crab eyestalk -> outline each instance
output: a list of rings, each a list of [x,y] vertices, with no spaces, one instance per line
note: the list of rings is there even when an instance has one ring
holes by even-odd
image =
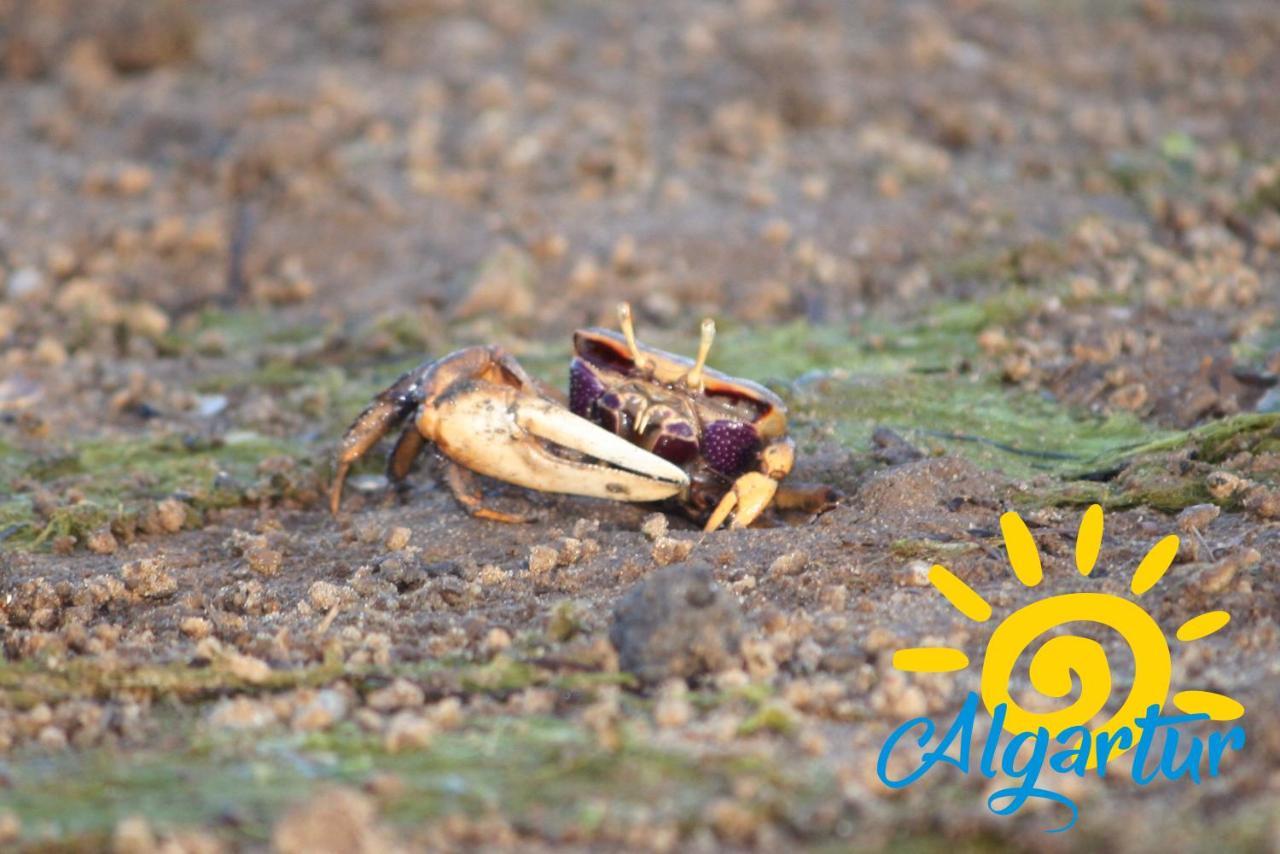
[[[699,348],[695,362],[683,379],[685,386],[700,393],[704,390],[704,377],[703,372],[715,335],[716,329],[714,320],[706,317],[701,324]]]
[[[617,308],[619,324],[627,343],[633,364],[642,371],[652,370],[653,364],[649,358],[642,353],[637,342],[631,308],[629,302],[621,302]]]

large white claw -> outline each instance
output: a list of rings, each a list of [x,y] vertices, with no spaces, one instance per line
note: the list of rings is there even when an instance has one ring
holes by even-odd
[[[439,398],[432,407],[424,407],[419,419],[420,428],[446,456],[474,472],[535,490],[639,502],[656,501],[678,495],[689,483],[687,474],[675,465],[615,435],[548,400],[512,387],[476,382],[463,384]],[[571,459],[549,450],[548,442],[611,465]]]

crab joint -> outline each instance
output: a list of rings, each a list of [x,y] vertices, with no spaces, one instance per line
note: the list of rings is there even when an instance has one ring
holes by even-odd
[[[787,476],[793,468],[795,460],[795,444],[789,437],[773,442],[761,450],[761,472],[776,480],[780,480]]]

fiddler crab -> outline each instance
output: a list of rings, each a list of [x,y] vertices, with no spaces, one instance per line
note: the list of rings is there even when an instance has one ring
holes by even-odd
[[[526,518],[486,507],[473,472],[534,490],[637,502],[671,501],[711,532],[727,522],[735,529],[748,526],[770,506],[813,513],[829,508],[836,494],[826,486],[779,486],[794,466],[795,445],[787,435],[786,409],[780,397],[752,381],[730,377],[705,367],[716,331],[712,319],[703,320],[697,358],[692,360],[637,343],[629,304],[618,306],[621,333],[596,327],[575,332],[568,399],[531,376],[500,346],[470,346],[410,370],[378,395],[347,430],[341,442],[329,503],[336,515],[348,469],[384,436],[408,420],[388,457],[387,477],[394,484],[403,481],[417,455],[431,442],[447,460],[445,479],[456,499],[476,518],[522,523]]]

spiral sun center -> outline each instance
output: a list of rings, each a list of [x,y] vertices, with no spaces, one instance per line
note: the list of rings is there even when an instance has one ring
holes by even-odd
[[[1078,676],[1081,687],[1079,696],[1067,707],[1048,712],[1027,711],[1009,693],[1018,658],[1043,634],[1061,625],[1085,621],[1101,624],[1117,632],[1130,647],[1135,665],[1133,684],[1121,708],[1102,725],[1090,728],[1095,736],[1101,731],[1112,735],[1125,728],[1136,734],[1135,722],[1152,705],[1163,707],[1168,695],[1172,669],[1169,647],[1159,626],[1139,604],[1104,593],[1073,593],[1038,599],[1006,617],[991,635],[982,664],[981,691],[984,704],[992,714],[999,704],[1006,704],[1005,728],[1012,732],[1033,732],[1042,727],[1053,733],[1090,724],[1104,709],[1111,697],[1113,678],[1105,649],[1096,641],[1072,635],[1051,637],[1034,653],[1029,671],[1032,687],[1043,696],[1064,698],[1072,688],[1072,672]]]
[[[1043,727],[1054,733],[1078,726],[1113,736],[1123,730],[1135,731],[1135,723],[1152,705],[1161,709],[1169,698],[1173,660],[1165,632],[1142,604],[1122,596],[1089,591],[1040,597],[1005,617],[991,633],[982,658],[981,697],[989,713],[1004,705],[1003,728],[1011,733],[1034,732]],[[1080,694],[1068,706],[1047,712],[1026,710],[1010,694],[1017,661],[1042,635],[1068,623],[1099,623],[1116,633],[1131,650],[1134,664],[1133,681],[1117,711],[1099,722],[1099,718],[1111,702],[1114,682],[1105,647],[1096,641],[1072,635],[1050,637],[1038,646],[1029,664],[1031,687],[1041,695],[1059,700],[1072,692],[1074,675],[1080,683]],[[1007,512],[1000,521],[1011,568],[1023,587],[1036,588],[1044,578],[1042,559],[1028,527],[1016,512]],[[966,618],[982,624],[992,617],[992,606],[962,579],[942,565],[933,566],[928,581]],[[899,650],[894,657],[894,667],[911,672],[962,671],[970,661],[965,651],[949,647],[918,647]],[[1153,546],[1134,570],[1129,588],[1135,598],[1148,593],[1168,571],[1178,551],[1178,536],[1168,535]],[[1175,693],[1171,702],[1184,713],[1205,713],[1215,720],[1232,720],[1243,715],[1243,706],[1230,697],[1210,691],[1192,690]],[[1085,513],[1078,531],[1075,554],[1079,574],[1090,577],[1101,551],[1104,519],[1101,507],[1093,504]],[[1176,640],[1187,644],[1209,636],[1229,623],[1230,614],[1215,610],[1189,618],[1176,629]]]

